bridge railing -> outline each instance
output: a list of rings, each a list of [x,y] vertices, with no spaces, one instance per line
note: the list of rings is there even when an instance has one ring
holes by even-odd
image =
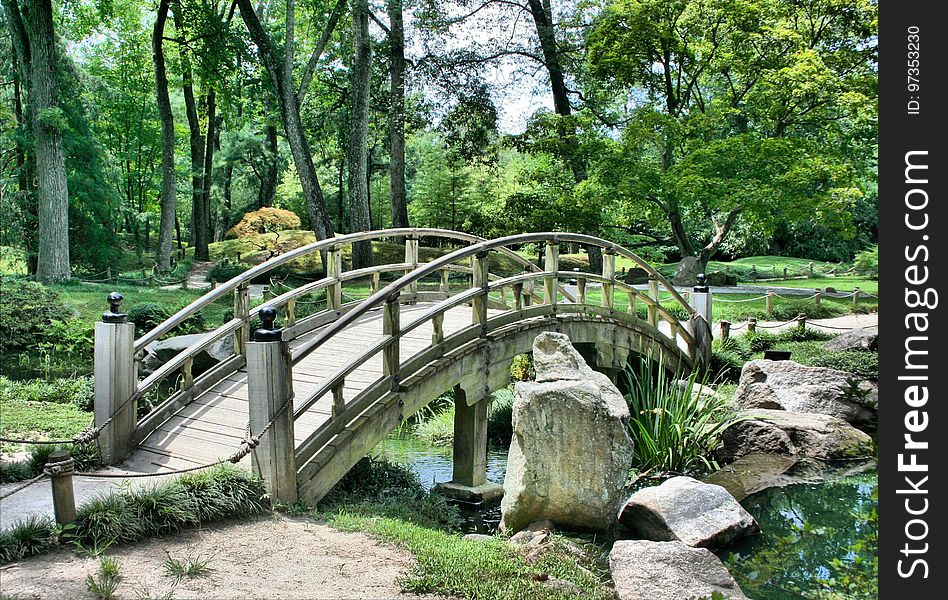
[[[382,331],[377,339],[326,378],[310,393],[295,402],[295,420],[326,398],[331,398],[331,418],[304,440],[297,449],[296,464],[305,465],[337,434],[350,422],[392,391],[398,391],[401,380],[414,374],[430,362],[496,330],[530,319],[555,318],[557,314],[584,315],[617,320],[648,328],[651,336],[664,344],[663,351],[684,356],[691,365],[700,357],[701,349],[691,328],[698,315],[673,286],[652,267],[631,252],[610,242],[589,236],[563,233],[525,234],[478,243],[417,267],[341,315],[310,339],[298,345],[291,353],[293,363],[298,363],[359,318],[374,310],[382,310]],[[437,272],[455,268],[458,262],[471,259],[471,287],[441,300],[405,325],[401,323],[401,305],[409,301],[419,281]],[[543,270],[492,280],[488,270],[490,253],[515,245],[539,242],[547,244]],[[569,242],[597,245],[605,249],[603,274],[559,270],[558,245]],[[382,376],[353,398],[345,399],[346,378],[379,354],[382,358]],[[625,256],[646,269],[650,277],[649,290],[644,294],[615,277],[615,256]],[[431,346],[402,362],[399,340],[428,322],[432,328]],[[463,305],[472,305],[471,323],[446,339],[443,325],[446,312]],[[680,304],[689,321],[684,323],[660,303],[659,292],[661,288]],[[602,288],[600,306],[586,304],[586,282],[599,283]],[[513,306],[499,303],[506,311],[490,317],[491,295],[505,301],[507,289],[512,292]],[[577,281],[577,298],[564,296],[560,280],[574,277]],[[628,303],[625,311],[614,304],[616,288],[627,293]],[[637,301],[647,307],[645,323],[635,315]],[[542,302],[534,304],[534,287],[538,282],[543,288]]]
[[[318,252],[326,254],[326,277],[288,291],[270,300],[268,305],[285,309],[289,323],[287,338],[292,339],[331,322],[359,305],[359,301],[343,303],[341,289],[346,282],[370,278],[372,293],[378,292],[382,276],[389,273],[410,272],[418,267],[418,237],[435,238],[468,243],[483,242],[483,238],[461,232],[429,228],[405,228],[356,233],[319,241],[283,254],[252,268],[209,291],[136,340],[133,347],[136,363],[140,362],[150,344],[168,334],[198,312],[214,303],[233,295],[234,317],[215,330],[205,333],[190,345],[173,356],[153,372],[140,380],[133,375],[135,385],[128,402],[134,406],[149,395],[155,393],[160,383],[177,376],[177,389],[159,402],[136,423],[132,442],[139,443],[174,413],[192,400],[244,366],[246,362],[246,345],[250,335],[251,321],[258,316],[260,307],[250,307],[249,286],[252,281],[282,266]],[[342,246],[358,242],[384,239],[405,238],[405,260],[401,263],[387,264],[343,272],[342,267]],[[198,355],[230,336],[234,336],[234,352],[205,373],[194,376],[194,362]],[[294,306],[300,298],[321,290],[327,291],[327,309],[297,320]],[[440,293],[446,296],[450,291],[447,275],[451,272],[469,273],[471,268],[456,264],[446,266]],[[504,249],[503,254],[526,269],[540,269],[512,250]],[[418,295],[417,284],[412,290]]]

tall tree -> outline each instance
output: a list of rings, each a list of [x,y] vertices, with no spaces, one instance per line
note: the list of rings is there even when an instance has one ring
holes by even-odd
[[[261,60],[269,76],[278,99],[281,118],[307,204],[310,222],[317,239],[326,239],[333,235],[332,225],[316,170],[309,144],[304,131],[300,115],[300,96],[306,93],[304,87],[298,94],[295,87],[293,70],[295,49],[295,0],[286,0],[285,37],[282,54],[252,5],[251,0],[236,0],[241,16],[258,51]],[[338,19],[329,19],[325,30],[331,31]],[[317,48],[314,54],[321,53],[322,48]]]
[[[66,280],[71,277],[69,247],[69,197],[62,129],[66,126],[58,100],[58,68],[59,56],[54,28],[51,0],[36,0],[25,2],[20,9],[16,0],[9,0],[13,11],[20,11],[29,43],[30,100],[36,163],[38,210],[38,250],[37,279],[44,283]]]
[[[405,41],[403,10],[403,0],[388,0],[387,7],[389,22],[389,49],[391,100],[389,120],[390,146],[389,169],[392,228],[403,228],[409,226],[405,180]]]
[[[353,35],[353,55],[351,69],[351,99],[350,103],[351,117],[349,152],[348,162],[349,170],[350,225],[353,232],[366,231],[371,228],[368,182],[368,129],[370,94],[372,52],[368,26],[369,16],[368,0],[352,0],[351,4]],[[371,243],[367,242],[353,243],[352,263],[354,270],[372,265]]]
[[[172,239],[176,213],[176,184],[173,112],[171,107],[163,46],[164,32],[171,0],[160,0],[158,8],[152,36],[152,47],[158,109],[161,126],[161,172],[160,217],[158,238],[157,262],[159,270],[166,271],[170,270],[170,261],[172,250]]]

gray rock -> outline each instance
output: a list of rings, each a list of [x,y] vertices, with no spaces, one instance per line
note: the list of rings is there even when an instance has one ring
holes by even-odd
[[[732,274],[726,273],[722,271],[712,271],[707,273],[706,274],[707,280],[707,285],[719,287],[720,286],[737,286],[737,276]]]
[[[804,366],[792,361],[753,360],[745,364],[734,396],[735,404],[745,409],[770,409],[824,414],[840,418],[852,423],[867,423],[875,421],[878,403],[878,385],[873,381],[861,379],[850,373],[827,368]]]
[[[754,452],[795,455],[822,460],[850,459],[873,456],[873,443],[871,437],[839,418],[821,414],[762,409],[749,409],[738,414],[739,419],[722,433],[722,445],[716,453],[723,462],[730,462],[739,457]]]
[[[707,385],[703,385],[698,383],[694,383],[691,389],[691,396],[697,396],[705,400],[717,400],[721,398],[719,394],[711,387]],[[688,380],[680,379],[675,381],[680,391],[684,392],[687,388],[689,384]]]
[[[642,284],[648,283],[649,275],[645,269],[638,267],[633,267],[628,270],[625,276],[624,282],[631,285]]]
[[[518,531],[534,521],[548,519],[557,525],[602,530],[614,525],[622,491],[633,457],[633,444],[626,428],[630,415],[625,400],[606,376],[592,370],[570,344],[567,336],[556,333],[543,333],[534,342],[534,363],[538,382],[518,383],[515,388],[512,424],[514,434],[511,443],[501,505],[501,528],[510,531]]]
[[[750,495],[769,488],[782,486],[787,479],[785,475],[799,460],[798,456],[766,453],[750,453],[725,466],[711,474],[704,479],[706,483],[718,485],[725,488],[737,501],[741,501]]]
[[[206,334],[200,333],[177,336],[151,343],[146,348],[146,354],[142,361],[141,375],[147,376],[152,373],[174,357],[202,338]],[[233,335],[228,335],[195,356],[192,367],[192,374],[196,376],[207,371],[234,354],[234,339]]]
[[[754,518],[744,510],[726,489],[720,486],[704,483],[690,477],[681,476],[670,479],[658,486],[641,489],[630,497],[618,517],[624,525],[641,537],[655,541],[680,541],[689,546],[714,548],[723,546],[739,537],[758,532],[759,528]]]
[[[491,535],[472,533],[463,535],[462,538],[463,540],[480,542],[488,542],[494,539]]]
[[[695,285],[697,279],[697,275],[703,272],[704,267],[696,257],[685,257],[680,260],[672,281],[673,285],[682,285],[684,286]]]
[[[680,600],[696,598],[709,598],[715,591],[732,600],[742,600],[747,598],[719,559],[706,548],[692,548],[680,542],[659,542],[640,540],[620,540],[615,543],[609,557],[610,569],[618,600]]]
[[[561,595],[576,596],[585,596],[584,590],[574,583],[546,574],[543,574],[535,579],[544,587]]]
[[[851,330],[836,337],[828,341],[824,345],[824,349],[832,351],[861,350],[878,351],[878,331],[862,328]]]
[[[544,530],[539,530],[533,531],[525,529],[515,534],[510,538],[509,543],[516,546],[532,546],[539,545],[545,542],[549,539],[549,532]]]

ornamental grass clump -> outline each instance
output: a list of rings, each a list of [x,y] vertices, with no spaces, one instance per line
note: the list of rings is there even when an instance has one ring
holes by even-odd
[[[696,370],[683,379],[669,372],[663,363],[645,359],[636,369],[630,367],[625,371],[628,391],[626,398],[631,414],[629,432],[635,444],[636,467],[640,472],[655,471],[670,473],[691,473],[716,470],[717,465],[711,456],[724,430],[736,420],[736,414],[726,399],[709,392],[707,377],[701,379],[701,388],[697,387],[699,375]]]

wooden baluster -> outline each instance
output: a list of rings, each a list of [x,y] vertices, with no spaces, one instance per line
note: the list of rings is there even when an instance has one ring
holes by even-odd
[[[482,325],[482,335],[486,334],[487,321],[488,315],[487,309],[488,305],[489,263],[489,256],[487,252],[483,252],[476,255],[473,260],[472,287],[481,289],[481,293],[474,297],[472,304],[472,323]]]
[[[296,321],[295,308],[296,303],[296,299],[289,299],[286,304],[286,325],[289,326],[295,325]]]
[[[380,273],[374,271],[371,275],[371,293],[373,294],[379,291],[380,287]]]
[[[432,345],[440,344],[444,339],[443,323],[444,319],[444,313],[438,313],[432,317],[433,330],[432,337]]]
[[[648,297],[653,301],[648,306],[648,323],[658,328],[658,310],[659,296],[658,281],[653,277],[649,277],[648,284]]]
[[[544,265],[544,270],[549,274],[544,278],[545,292],[545,303],[552,305],[557,305],[558,288],[558,280],[556,275],[559,267],[559,244],[552,241],[547,241]]]
[[[501,287],[499,291],[500,295],[500,301],[505,307],[508,306],[507,301],[507,288],[505,287]]]
[[[523,282],[518,282],[513,284],[514,306],[515,310],[519,311],[523,309],[524,303],[524,286]]]
[[[183,391],[191,388],[193,384],[193,357],[188,357],[183,363],[181,367],[182,379],[179,389]]]
[[[587,282],[585,276],[577,276],[577,303],[581,305],[586,304],[586,286]]]
[[[345,409],[344,388],[345,382],[344,378],[332,387],[333,406],[332,404],[332,418],[334,419],[339,417]]]
[[[614,289],[615,267],[615,251],[608,247],[603,253],[603,268],[602,273],[607,282],[602,284],[602,291],[601,306],[611,309],[614,307]]]
[[[774,292],[769,290],[766,294],[765,303],[766,312],[768,316],[773,316],[774,308]]]
[[[405,237],[405,263],[411,265],[412,272],[416,268],[418,264],[419,242],[417,236],[410,235]],[[418,284],[417,281],[408,285],[408,293],[412,295],[416,295],[418,291]]]
[[[342,284],[339,280],[342,273],[342,256],[341,249],[336,246],[332,246],[327,254],[327,276],[337,280],[330,284],[327,289],[327,309],[332,310],[339,311],[342,303]]]
[[[636,303],[637,291],[633,289],[628,289],[628,311],[631,316],[636,316],[635,307]]]
[[[534,294],[534,289],[535,283],[532,279],[524,282],[523,287],[523,301],[525,306],[530,306],[533,304]]]
[[[439,288],[440,292],[450,296],[450,270],[446,268],[441,270],[440,275],[441,279]]]
[[[242,320],[242,323],[235,333],[235,354],[246,356],[246,350],[250,337],[249,313],[250,309],[249,286],[249,282],[243,282],[235,289],[234,310],[234,317]]]
[[[397,391],[399,384],[398,379],[399,375],[400,357],[399,345],[400,337],[400,305],[398,291],[393,296],[387,299],[385,303],[383,317],[383,335],[393,337],[392,341],[386,346],[383,352],[383,376],[392,377],[392,391]]]

